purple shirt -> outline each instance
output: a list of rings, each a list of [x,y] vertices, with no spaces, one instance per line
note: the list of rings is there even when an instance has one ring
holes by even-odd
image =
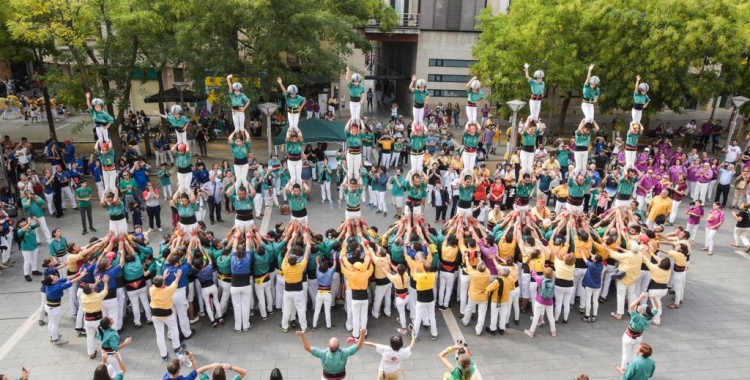
[[[674,165],[670,167],[669,172],[670,181],[674,183],[676,183],[678,180],[679,175],[682,174],[687,175],[688,171],[687,170],[684,166],[674,166]]]
[[[696,178],[697,182],[702,183],[706,183],[710,182],[713,177],[713,170],[709,169],[707,170],[703,168],[700,168],[696,173]]]
[[[485,129],[485,130],[483,133],[483,141],[485,145],[486,146],[491,145],[494,135],[494,131],[493,131],[489,129]]]
[[[480,241],[478,243],[482,257],[483,261],[492,276],[497,276],[498,272],[497,268],[494,263],[493,258],[498,257],[498,250],[496,245],[488,246],[484,242]]]
[[[725,219],[725,215],[724,211],[720,210],[714,210],[712,209],[709,214],[709,217],[713,217],[712,218],[711,222],[710,220],[709,222],[707,217],[706,228],[709,229],[716,229],[719,224],[723,223],[724,219]]]
[[[713,128],[713,124],[709,122],[708,122],[701,124],[701,135],[704,136],[709,136]]]
[[[637,187],[636,185],[636,195],[643,196],[645,196],[649,190],[653,189],[656,181],[655,179],[648,175],[645,175],[639,182]],[[645,188],[644,192],[644,189],[641,188]]]
[[[698,166],[690,166],[688,170],[687,171],[687,181],[694,182],[696,181],[697,177],[697,172],[699,168]]]
[[[538,285],[538,290],[536,294],[536,302],[546,306],[552,306],[553,304],[553,298],[549,299],[545,299],[541,297],[541,285],[543,282],[543,278],[538,275],[534,269],[532,269],[531,274],[535,281]]]
[[[700,220],[704,214],[704,211],[702,207],[695,206],[691,206],[687,211],[692,212],[699,215],[697,216],[693,215],[689,215],[687,224],[695,225],[699,224]],[[692,239],[696,238],[691,236]]]

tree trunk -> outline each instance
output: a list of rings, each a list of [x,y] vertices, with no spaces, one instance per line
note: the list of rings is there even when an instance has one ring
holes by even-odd
[[[558,136],[564,136],[564,125],[568,108],[572,98],[572,92],[568,90],[566,98],[563,101],[560,112],[559,116],[558,125]]]
[[[165,86],[164,87],[163,73],[164,63],[159,68],[157,75],[158,89],[158,106],[160,114],[166,115],[166,110],[164,104],[164,98],[163,94]],[[164,132],[169,133],[167,123],[161,123],[161,117],[158,117],[156,121],[161,127]]]
[[[83,87],[86,92],[91,92],[95,90],[98,90],[98,85],[96,89],[92,88],[91,82],[87,72],[86,72],[84,63],[78,51],[74,48],[70,48],[71,55],[75,61],[81,75]]]
[[[746,146],[749,140],[747,137],[749,133],[747,129],[750,122],[750,114],[746,114],[744,115],[740,115],[740,125],[736,126],[737,130],[735,132],[735,139],[738,140],[739,146],[744,147]]]
[[[46,86],[42,82],[42,92],[45,105],[45,111],[47,115],[48,125],[49,130],[51,136],[55,138],[56,141],[60,141],[57,138],[55,127],[51,101],[49,93]],[[41,53],[35,49],[34,52],[34,56],[35,58],[33,63],[35,72],[37,72],[40,76],[44,77],[46,73],[44,66],[44,63],[41,57]]]

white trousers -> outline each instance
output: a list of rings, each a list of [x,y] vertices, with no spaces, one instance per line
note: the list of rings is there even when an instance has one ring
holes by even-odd
[[[351,303],[352,309],[352,327],[353,329],[352,334],[355,338],[359,338],[360,330],[363,329],[367,330],[368,316],[368,304],[369,304],[367,300],[356,300],[352,299]]]
[[[95,338],[97,329],[99,326],[101,319],[97,319],[99,320],[94,320],[90,321],[86,320],[83,323],[83,328],[85,329],[86,333],[87,354],[90,356],[96,353],[96,340]]]
[[[414,322],[414,333],[417,337],[422,324],[426,321],[429,322],[431,335],[436,337],[438,334],[435,311],[435,302],[433,301],[431,302],[416,302],[416,314]]]
[[[255,282],[254,287],[255,293],[258,299],[258,305],[261,317],[266,318],[268,313],[272,313],[273,309],[272,282],[271,280],[259,284]],[[273,277],[273,274],[269,275]]]
[[[288,168],[290,176],[290,181],[291,185],[298,184],[302,185],[301,173],[302,171],[302,161],[300,160],[295,161],[291,160],[287,160]]]
[[[119,306],[117,298],[113,298],[109,299],[102,300],[102,311],[103,317],[108,318],[112,318],[115,322],[115,329],[118,330],[116,325],[118,320],[120,319],[120,313]]]
[[[220,280],[218,282],[220,290],[221,295],[220,302],[221,314],[224,315],[227,311],[231,293],[231,284],[232,283]]]
[[[234,312],[234,327],[235,331],[246,330],[250,328],[250,316],[251,302],[253,295],[251,285],[237,287],[233,285],[230,290]]]
[[[321,193],[322,201],[326,201],[327,200],[332,203],[332,199],[330,187],[331,184],[330,181],[324,181],[324,182],[320,184]]]
[[[585,173],[588,160],[588,151],[574,151],[575,165],[575,166],[577,173]]]
[[[61,197],[62,195],[61,203],[63,203],[66,198],[70,203],[72,208],[77,208],[77,204],[74,197],[73,192],[70,186],[66,186],[61,188]]]
[[[391,311],[391,291],[392,285],[393,284],[389,283],[385,285],[376,285],[375,288],[373,300],[372,316],[375,318],[379,318],[381,305],[385,306],[384,307],[383,312],[386,316],[386,317],[390,317]]]
[[[492,331],[497,331],[497,329],[504,330],[509,318],[511,305],[509,302],[502,303],[490,302],[490,324],[489,326]]]
[[[371,162],[372,154],[372,147],[370,146],[363,146],[362,148],[362,152],[364,161],[369,162]]]
[[[671,276],[673,288],[675,292],[675,304],[679,304],[684,297],[685,282],[686,276],[686,272],[672,272],[672,278]]]
[[[382,211],[383,213],[387,213],[387,207],[385,199],[386,192],[384,191],[376,191],[375,193],[377,197],[377,202],[378,210]]]
[[[102,126],[100,127],[95,127],[97,136],[99,142],[108,142],[110,141],[108,132],[108,128]]]
[[[632,168],[634,168],[634,166],[636,158],[637,151],[633,150],[626,150],[624,151],[625,157],[625,169]]]
[[[103,176],[104,188],[105,194],[111,192],[117,191],[116,181],[117,177],[117,174],[115,170],[102,170]]]
[[[546,313],[547,318],[550,328],[551,333],[556,331],[555,324],[555,319],[553,315],[553,305],[544,305],[540,303],[535,303],[533,307],[533,317],[529,331],[533,334],[538,324],[540,318],[542,318],[544,313]]]
[[[104,200],[105,198],[105,188],[103,180],[102,180],[98,182],[95,182],[97,190],[99,197],[100,200]]]
[[[534,120],[538,120],[541,108],[541,105],[542,101],[540,100],[536,100],[531,99],[529,100],[530,114],[529,119]]]
[[[46,218],[43,216],[41,217],[37,217],[37,219],[39,226],[36,230],[36,233],[38,241],[41,241],[39,232],[41,230],[42,233],[47,241],[47,242],[51,241],[52,237],[52,236],[46,222]]]
[[[360,178],[360,169],[362,165],[362,153],[355,154],[349,153],[347,150],[346,157],[347,168],[347,173],[350,178],[354,178],[356,179]]]
[[[424,108],[413,108],[413,120],[415,125],[425,125],[423,124],[424,114]]]
[[[407,325],[406,316],[406,305],[408,304],[409,300],[408,301],[409,296],[408,295],[403,299],[397,296],[395,298],[395,305],[397,310],[399,314],[399,319],[401,329],[406,329]]]
[[[585,310],[586,308],[585,315],[591,317],[592,316],[596,317],[598,312],[599,302],[598,300],[601,288],[585,288]]]
[[[213,322],[221,318],[223,314],[218,294],[218,287],[214,284],[209,287],[201,288],[201,296],[206,307],[206,313],[209,317],[210,321]]]
[[[601,284],[602,282],[601,298],[606,299],[610,288],[611,280],[611,276],[615,269],[615,265],[606,265],[602,271],[602,277]]]
[[[632,303],[636,298],[635,285],[631,285],[627,286],[621,283],[621,281],[617,281],[616,287],[617,289],[617,314],[623,315],[625,311],[625,302],[627,297],[627,302]]]
[[[283,329],[288,329],[293,312],[296,312],[299,325],[301,330],[305,330],[307,327],[306,312],[306,297],[304,291],[286,291],[285,289],[283,296],[282,318],[281,325]],[[366,307],[365,312],[366,314]]]
[[[477,107],[475,106],[468,106],[468,105],[464,108],[466,109],[466,113],[468,120],[468,122],[477,122]]]
[[[312,324],[313,328],[317,328],[317,324],[321,309],[323,308],[326,322],[326,328],[330,328],[332,326],[331,321],[331,315],[332,295],[330,291],[317,291],[315,302],[315,306],[313,320]]]
[[[462,154],[462,159],[464,168],[461,174],[467,174],[471,175],[475,166],[476,162],[477,152],[470,152],[464,151]]]
[[[641,122],[642,114],[642,110],[636,110],[634,107],[631,111],[632,121],[640,123]]]
[[[438,306],[449,307],[451,298],[453,291],[454,286],[456,279],[456,273],[440,271],[439,274],[438,299]]]
[[[21,251],[24,262],[23,264],[24,276],[30,276],[32,271],[37,271],[38,253],[38,248],[31,251]]]
[[[650,282],[651,278],[651,272],[647,270],[641,270],[641,271],[634,285],[635,287],[635,292],[636,296],[648,291],[648,286]]]
[[[459,303],[459,307],[462,313],[466,310],[467,306],[468,298],[468,290],[470,282],[470,277],[467,275],[459,272],[459,286],[458,293]]]
[[[574,291],[574,287],[563,287],[555,285],[555,320],[558,320],[562,310],[563,314],[563,320],[567,321],[569,316],[571,301],[573,299]]]
[[[410,154],[410,163],[412,172],[422,174],[423,172],[423,154],[415,155],[414,154]]]
[[[357,121],[359,120],[361,111],[361,103],[359,102],[349,101],[351,116],[352,120]]]
[[[642,336],[634,339],[627,335],[625,332],[622,337],[622,355],[621,366],[624,370],[630,362],[634,359],[637,353],[637,349],[642,341]]]
[[[249,185],[247,178],[249,168],[249,164],[244,164],[240,165],[234,164],[236,183],[240,184],[246,188],[246,190]]]
[[[299,123],[300,113],[290,113],[288,112],[287,114],[289,122],[290,129],[299,129],[298,125]]]
[[[585,122],[590,123],[594,121],[595,113],[595,109],[594,104],[583,102],[581,104],[582,111],[584,115]]]
[[[56,213],[54,203],[54,193],[50,193],[50,194],[45,193],[45,198],[48,211],[50,215],[54,215]]]
[[[190,191],[190,186],[192,179],[193,174],[192,173],[179,173],[178,171],[177,175],[178,181],[178,193],[183,194],[181,193],[186,193]]]
[[[241,131],[245,129],[245,113],[240,111],[234,110],[233,110],[232,114],[232,118],[234,126],[234,131],[237,132]]]
[[[391,167],[396,168],[400,159],[400,152],[393,152],[390,156],[390,162],[387,163],[387,167]],[[385,160],[385,156],[384,154],[384,158]],[[383,161],[384,163],[386,162],[384,161]]]
[[[574,268],[574,292],[572,298],[571,296],[570,304],[573,305],[575,300],[575,296],[579,297],[579,308],[584,308],[584,292],[582,282],[587,270],[588,269],[582,268]]]
[[[705,237],[705,246],[709,248],[708,249],[709,252],[713,252],[714,244],[714,236],[716,235],[717,231],[716,229],[708,229],[707,227]]]
[[[668,218],[669,223],[673,223],[675,222],[679,207],[682,201],[678,201],[672,200],[672,210]]]
[[[704,204],[705,204],[709,184],[707,183],[696,182],[695,187],[695,193],[694,200],[696,200],[700,199],[703,205]]]
[[[667,295],[669,289],[666,288],[662,289],[652,289],[648,291],[649,298],[655,297],[659,301],[659,305],[663,305],[661,301],[663,297]],[[660,324],[660,318],[662,314],[664,307],[657,308],[657,312],[652,319],[653,323]],[[643,304],[645,305],[647,301],[644,299]]]
[[[487,309],[488,308],[487,301],[476,301],[469,298],[467,302],[466,309],[464,309],[462,322],[464,325],[468,325],[471,319],[472,314],[476,306],[477,312],[477,322],[475,327],[475,331],[476,335],[480,335],[484,327],[484,325]]]
[[[534,153],[524,151],[520,151],[520,155],[521,173],[529,173],[533,175]]]
[[[188,142],[186,136],[186,132],[178,132],[176,129],[175,131],[177,142],[175,143],[180,144],[186,144],[187,146]]]
[[[176,317],[173,312],[172,314],[166,317],[162,317],[154,316],[152,320],[156,335],[157,344],[161,357],[164,357],[168,355],[165,339],[164,328],[166,326],[170,334],[173,348],[175,350],[179,349],[181,345],[180,340],[180,336]]]
[[[187,289],[187,285],[186,287],[178,288],[172,297],[173,303],[172,311],[176,316],[178,324],[182,333],[186,337],[192,336],[191,330],[189,322],[188,312]]]
[[[131,303],[133,313],[134,317],[134,322],[136,326],[141,325],[141,309],[142,307],[146,315],[146,319],[150,322],[152,318],[151,310],[148,297],[148,287],[144,287],[139,289],[131,291],[127,291],[127,296]]]
[[[263,195],[260,193],[256,193],[253,199],[254,206],[255,216],[260,216],[263,212]]]
[[[52,307],[45,305],[44,308],[48,316],[48,331],[49,335],[54,342],[60,338],[59,327],[60,322],[63,314],[61,306]]]

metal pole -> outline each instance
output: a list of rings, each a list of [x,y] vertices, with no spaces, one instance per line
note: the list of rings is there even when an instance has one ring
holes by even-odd
[[[267,116],[267,126],[268,124],[267,131],[267,137],[268,149],[269,159],[271,154],[272,148],[272,134],[271,119],[270,112]]]
[[[507,159],[509,163],[512,155],[512,147],[514,147],[517,139],[517,124],[516,126],[517,111],[514,111],[513,114],[511,130],[511,134],[510,138],[508,142],[507,149],[508,158]]]
[[[733,135],[735,131],[737,123],[737,119],[739,112],[739,111],[738,107],[734,107],[734,117],[730,127],[729,133],[727,139],[727,144],[730,144],[732,140]]]

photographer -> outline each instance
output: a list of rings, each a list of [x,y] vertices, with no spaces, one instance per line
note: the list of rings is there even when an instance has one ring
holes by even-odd
[[[456,345],[448,347],[439,354],[439,358],[443,364],[448,370],[450,371],[443,376],[443,379],[450,380],[466,380],[471,379],[476,369],[475,363],[467,344],[459,340]],[[451,362],[446,356],[450,353],[456,351],[455,363]]]

